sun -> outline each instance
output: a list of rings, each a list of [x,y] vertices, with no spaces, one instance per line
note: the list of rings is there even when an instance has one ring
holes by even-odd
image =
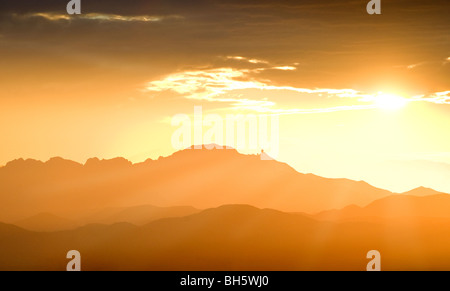
[[[377,107],[381,109],[386,110],[392,111],[401,109],[407,105],[409,101],[405,98],[394,94],[384,93],[379,93],[375,98],[374,100]]]

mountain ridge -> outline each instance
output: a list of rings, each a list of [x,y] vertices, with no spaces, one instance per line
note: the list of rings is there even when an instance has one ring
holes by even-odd
[[[301,174],[287,164],[273,160],[261,160],[260,155],[244,155],[233,149],[219,149],[207,150],[203,148],[198,150],[181,150],[169,156],[134,164],[122,157],[104,161],[97,158],[89,159],[84,165],[61,158],[53,158],[46,162],[19,159],[9,163],[0,169],[0,220],[8,222],[20,220],[39,213],[49,213],[70,219],[92,213],[92,209],[102,209],[110,207],[130,207],[134,205],[157,205],[161,207],[171,207],[175,205],[188,205],[198,209],[207,209],[229,204],[246,204],[261,208],[269,208],[287,212],[298,212],[315,213],[330,209],[339,209],[352,204],[363,206],[378,199],[393,195],[392,192],[372,186],[365,181],[355,181],[343,178],[339,179],[324,178],[313,174]]]
[[[382,220],[395,222],[397,220],[402,220],[406,221],[409,218],[429,218],[450,219],[450,195],[446,194],[440,194],[425,196],[415,196],[403,194],[401,195],[394,195],[376,200],[366,206],[362,207],[354,205],[350,205],[338,210],[334,210],[324,211],[312,216],[316,219],[332,221],[371,221]]]
[[[366,222],[349,222],[339,223],[318,221],[296,214],[291,214],[269,209],[261,209],[246,205],[225,205],[185,217],[160,219],[140,227],[125,223],[110,225],[93,224],[71,230],[49,233],[38,233],[24,230],[14,226],[0,223],[0,256],[2,260],[0,270],[65,270],[67,262],[66,255],[68,250],[77,249],[82,255],[82,270],[89,271],[111,270],[232,271],[259,270],[263,271],[332,270],[365,270],[367,263],[366,254],[369,249],[379,249],[383,256],[383,270],[447,270],[450,261],[442,259],[448,256],[447,247],[450,242],[450,223],[433,223],[417,224],[412,227],[398,224],[386,225],[379,225]]]

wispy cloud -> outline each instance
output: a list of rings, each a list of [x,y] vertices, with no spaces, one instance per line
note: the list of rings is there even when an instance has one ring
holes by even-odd
[[[296,114],[308,114],[329,113],[345,111],[362,110],[375,109],[378,107],[375,105],[369,104],[371,105],[355,105],[339,106],[323,108],[303,109],[298,108],[290,109],[273,109],[261,112],[267,113],[283,115]]]
[[[443,91],[445,92],[440,92],[434,93],[427,95],[414,96],[412,99],[412,101],[422,101],[429,102],[437,104],[450,104],[450,91]]]
[[[293,71],[297,69],[296,67],[290,66],[280,66],[278,67],[273,67],[272,69],[278,70],[289,71]]]
[[[147,88],[150,91],[160,91],[171,90],[183,95],[187,95],[188,98],[212,101],[221,101],[214,97],[235,90],[252,89],[269,90],[286,90],[301,93],[315,93],[319,94],[324,93],[339,97],[364,97],[367,95],[359,95],[358,91],[351,89],[313,89],[299,88],[288,86],[277,86],[253,79],[248,74],[252,70],[241,70],[230,68],[220,68],[216,69],[195,71],[190,71],[172,74],[163,79],[150,82]]]
[[[79,19],[86,20],[104,21],[111,22],[158,22],[170,18],[180,18],[180,16],[172,15],[174,16],[157,16],[145,15],[131,16],[112,14],[90,13],[78,15],[71,15],[55,13],[36,13],[26,14],[19,17],[26,18],[37,18],[35,17],[43,18],[50,21],[64,21],[75,20]]]
[[[396,65],[392,67],[394,68],[405,69],[412,70],[417,68],[421,66],[428,65],[426,64],[431,64],[434,62],[417,62],[419,63],[415,63],[407,65]]]
[[[71,19],[70,15],[65,14],[49,13],[35,13],[31,14],[27,14],[20,17],[24,18],[28,18],[39,17],[51,21],[70,20]]]
[[[295,71],[298,68],[292,65],[275,66],[268,61],[264,60],[257,59],[244,57],[242,56],[228,56],[224,59],[246,62],[252,64],[266,65],[263,67],[261,67],[254,69],[251,71],[258,72],[269,70]],[[297,63],[293,65],[298,65],[298,63]]]
[[[244,61],[253,64],[268,64],[269,62],[264,60],[254,59],[250,59],[245,57],[239,56],[228,56],[225,58],[229,60]]]
[[[186,98],[214,102],[224,102],[229,103],[236,108],[252,110],[260,112],[267,112],[279,114],[302,114],[323,113],[340,111],[370,109],[376,107],[372,104],[364,105],[360,105],[340,106],[328,108],[306,109],[297,108],[287,109],[276,108],[276,102],[268,100],[257,100],[245,98],[241,96],[237,98],[233,91],[240,90],[256,89],[266,91],[289,91],[298,93],[309,94],[325,95],[329,97],[350,98],[363,98],[367,96],[353,89],[315,89],[299,88],[288,86],[280,86],[272,85],[266,82],[256,80],[250,77],[251,70],[239,70],[231,68],[219,68],[207,70],[190,71],[172,74],[160,80],[151,81],[148,85],[146,90],[155,92],[172,91],[182,95]]]
[[[412,64],[407,66],[407,69],[411,70],[423,65],[427,64],[427,62],[419,62],[421,63]]]
[[[240,98],[224,97],[225,94],[235,90],[250,89],[257,89],[265,87],[265,84],[254,80],[237,80],[235,79],[245,77],[248,70],[237,70],[230,68],[220,68],[203,71],[191,71],[172,74],[163,79],[150,82],[147,88],[148,91],[153,91],[160,92],[170,90],[182,95],[189,99],[204,100],[214,102],[224,102],[233,103],[239,106],[248,106],[269,107],[274,105],[274,102],[264,101],[259,101]]]

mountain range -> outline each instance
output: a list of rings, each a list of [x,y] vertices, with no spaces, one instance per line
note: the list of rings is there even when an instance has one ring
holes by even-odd
[[[450,270],[450,195],[422,187],[400,194],[377,188],[364,182],[345,179],[332,179],[297,172],[286,164],[271,160],[262,160],[259,155],[243,155],[234,150],[200,150],[186,149],[168,157],[134,164],[122,158],[108,160],[90,159],[84,165],[57,157],[46,162],[19,159],[0,168],[0,225],[0,270],[65,270],[67,262],[66,255],[69,250],[78,250],[82,255],[82,270],[299,270],[364,270],[367,263],[366,255],[369,250],[378,250],[382,253],[383,270]]]
[[[386,222],[392,222],[398,220],[414,220],[420,218],[438,219],[450,221],[450,195],[446,194],[435,194],[437,195],[423,196],[401,195],[395,195],[377,200],[364,207],[352,205],[346,207],[340,210],[332,210],[322,212],[314,216],[316,219],[332,221],[378,221],[382,220]]]
[[[392,195],[392,192],[374,187],[364,182],[345,179],[329,179],[310,174],[300,173],[284,163],[272,160],[261,160],[260,155],[243,155],[234,150],[195,150],[187,149],[157,160],[148,160],[142,163],[134,164],[122,158],[109,160],[89,159],[84,165],[60,158],[53,158],[46,162],[19,159],[11,162],[0,169],[0,222],[15,222],[43,213],[48,213],[71,220],[77,220],[109,208],[132,207],[144,205],[155,205],[161,207],[170,207],[184,205],[201,209],[206,209],[228,204],[244,204],[262,208],[270,208],[288,212],[298,212],[315,213],[331,209],[340,209],[349,205],[364,206],[378,199]]]
[[[81,253],[82,270],[181,270],[185,271],[204,270],[241,270],[364,270],[367,263],[366,253],[374,248],[382,253],[382,270],[449,270],[450,264],[448,246],[450,242],[450,223],[423,221],[382,224],[366,222],[332,222],[318,221],[306,216],[243,205],[226,205],[218,208],[210,209],[185,217],[161,219],[142,226],[123,223],[108,225],[93,224],[72,230],[56,232],[31,232],[8,224],[0,224],[0,270],[64,270],[67,263],[65,256],[68,250],[76,249]]]

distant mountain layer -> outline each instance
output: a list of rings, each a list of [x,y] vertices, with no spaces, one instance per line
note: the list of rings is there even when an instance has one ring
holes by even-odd
[[[424,187],[420,187],[404,193],[402,193],[406,195],[417,196],[429,196],[443,194],[447,194],[445,193],[439,192],[433,189],[428,188]]]
[[[77,219],[71,220],[48,213],[39,214],[14,223],[13,224],[22,228],[33,231],[44,232],[58,231],[74,229],[81,226],[89,224],[105,224],[107,225],[121,223],[128,223],[136,225],[144,225],[156,220],[166,218],[181,217],[191,215],[199,212],[200,211],[192,207],[158,207],[148,205],[129,207],[107,208]]]
[[[363,206],[377,199],[392,195],[391,192],[373,187],[366,183],[343,179],[328,179],[309,174],[300,174],[286,164],[275,161],[262,161],[259,155],[243,155],[234,150],[181,150],[169,157],[135,164],[121,158],[110,160],[89,159],[84,165],[59,158],[54,158],[45,163],[33,160],[17,160],[9,163],[0,169],[0,222],[14,222],[41,213],[49,213],[72,220],[106,208],[128,207],[136,205],[155,205],[169,207],[176,205],[188,205],[200,209],[204,209],[227,204],[246,204],[264,208],[271,208],[289,212],[318,212],[329,209],[338,209],[352,204]]]
[[[25,229],[34,231],[47,232],[65,230],[72,229],[81,226],[81,225],[73,221],[63,218],[57,216],[49,213],[43,213],[36,215],[20,221],[14,223],[15,225]]]
[[[207,210],[185,217],[159,220],[140,227],[122,223],[109,226],[101,225],[89,225],[75,230],[52,233],[39,233],[27,231],[10,225],[0,224],[0,270],[65,270],[67,262],[66,253],[70,250],[80,250],[82,270],[272,270],[365,270],[367,264],[366,253],[371,250],[378,250],[382,254],[382,270],[450,270],[450,253],[447,248],[450,243],[450,223],[420,221],[384,224],[363,222],[353,223],[340,223],[322,222],[297,214],[289,214],[273,210],[264,210],[242,205],[232,205]]]
[[[359,207],[354,205],[346,207],[340,210],[325,211],[314,216],[315,219],[337,221],[341,220],[346,221],[381,221],[392,222],[400,220],[415,220],[423,218],[429,218],[444,219],[450,221],[450,195],[446,194],[438,194],[436,195],[425,196],[397,195],[391,196],[375,201],[364,207]]]
[[[148,205],[143,205],[143,206],[112,208],[108,208],[80,220],[86,224],[98,223],[101,224],[112,224],[124,222],[137,225],[144,225],[156,220],[167,218],[182,217],[198,213],[200,210],[188,206],[172,207],[159,207]]]

